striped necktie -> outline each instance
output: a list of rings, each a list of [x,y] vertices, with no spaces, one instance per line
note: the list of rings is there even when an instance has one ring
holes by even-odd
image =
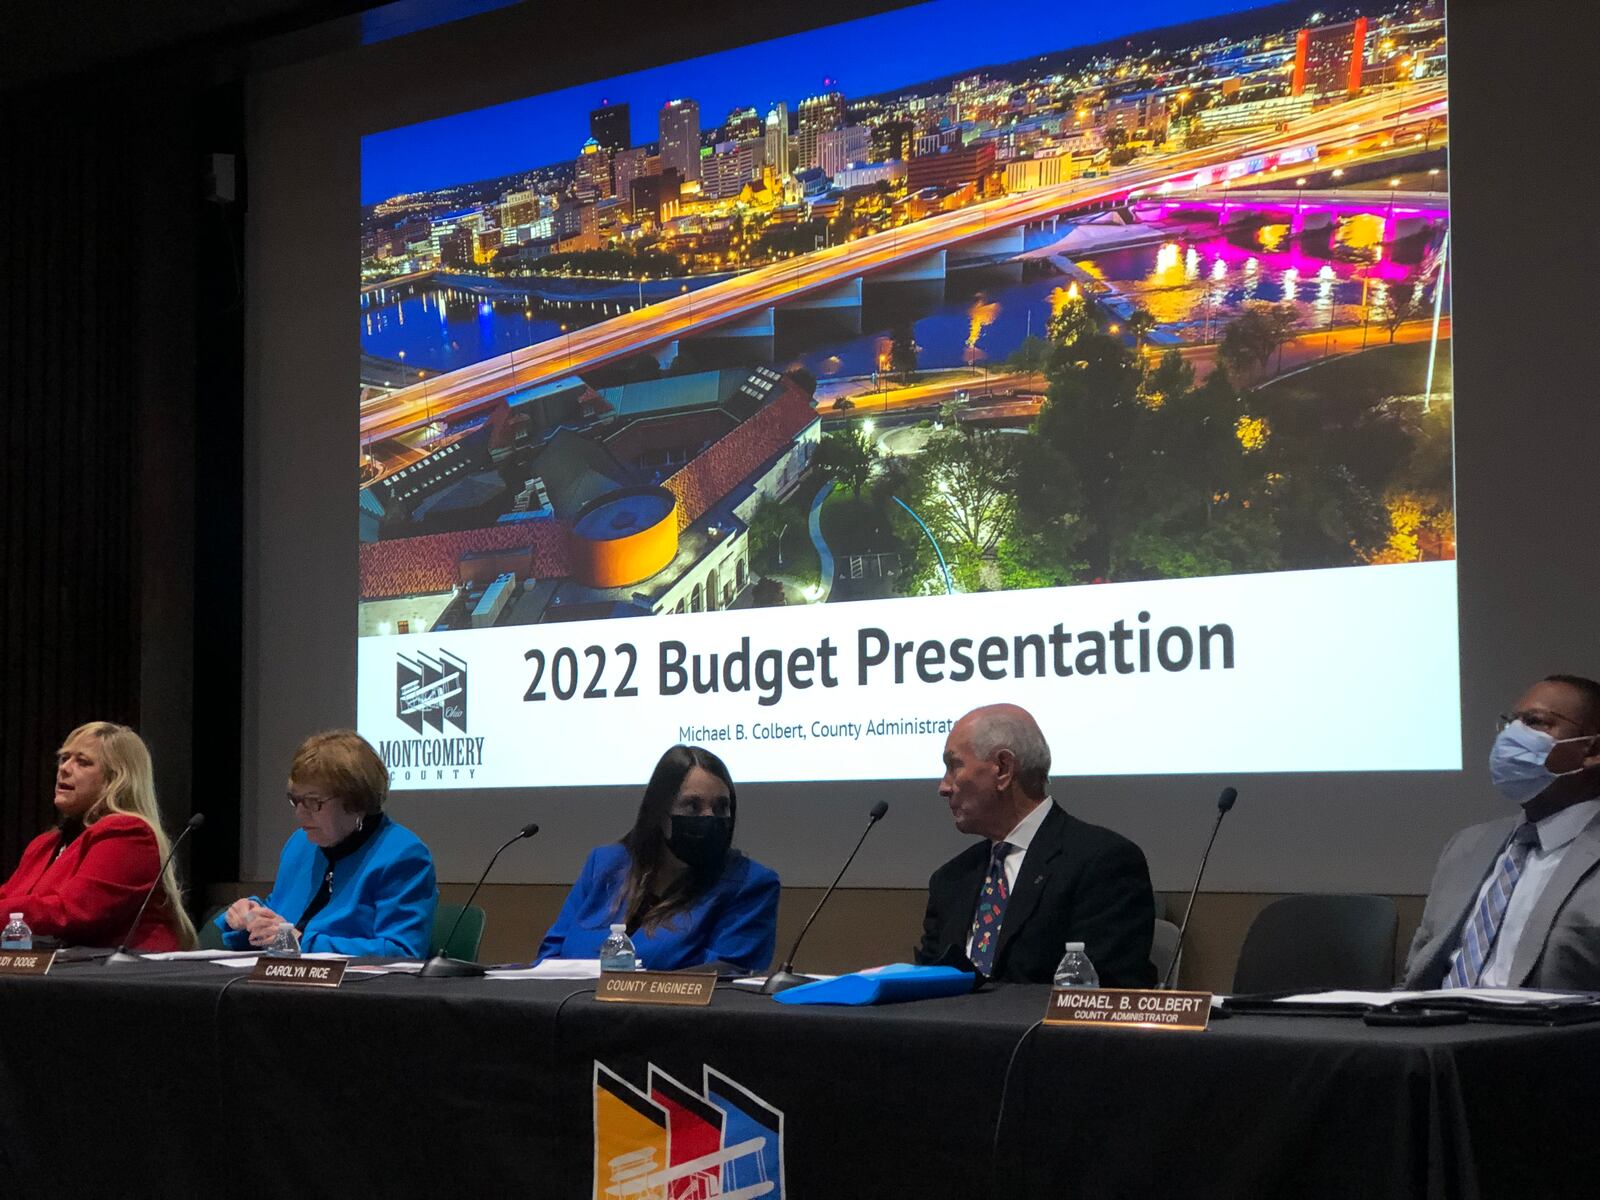
[[[1476,987],[1492,952],[1511,897],[1532,846],[1538,844],[1538,832],[1533,824],[1525,822],[1517,827],[1497,862],[1490,883],[1476,909],[1463,927],[1460,944],[1442,984],[1444,988]]]
[[[977,971],[986,976],[992,975],[999,936],[1009,892],[1004,869],[1004,858],[1011,848],[1009,843],[1000,840],[993,847],[988,870],[978,901],[973,920],[970,959]]]

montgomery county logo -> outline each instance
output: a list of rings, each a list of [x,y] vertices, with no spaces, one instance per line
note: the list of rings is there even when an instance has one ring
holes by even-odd
[[[708,1066],[702,1067],[702,1087],[696,1091],[650,1063],[645,1090],[641,1090],[596,1060],[593,1075],[594,1135],[594,1200],[754,1200],[758,1197],[783,1197],[783,1113],[735,1081]]]
[[[446,722],[463,733],[467,733],[467,694],[468,668],[464,661],[441,650],[435,658],[422,653],[397,655],[396,716],[419,735],[427,727],[442,733]]]

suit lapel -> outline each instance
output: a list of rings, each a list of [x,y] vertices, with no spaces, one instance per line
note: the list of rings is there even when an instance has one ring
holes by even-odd
[[[1473,869],[1457,871],[1448,881],[1440,881],[1450,891],[1441,897],[1440,911],[1455,914],[1455,921],[1437,937],[1427,958],[1429,965],[1419,978],[1434,981],[1427,986],[1441,986],[1452,956],[1460,945],[1463,929],[1475,910],[1480,890],[1495,866],[1513,829],[1519,824],[1519,819],[1514,817],[1491,822],[1481,827],[1476,842],[1462,856],[1463,865]]]
[[[1519,939],[1508,978],[1512,986],[1524,986],[1544,948],[1557,913],[1581,879],[1600,861],[1600,816],[1596,816],[1569,846],[1531,911]]]
[[[1066,814],[1051,801],[1051,808],[1030,844],[1020,867],[1015,885],[1008,899],[995,958],[996,967],[1001,962],[1009,944],[1019,933],[1037,906],[1051,873],[1053,860],[1061,853]]]
[[[989,843],[984,842],[970,850],[975,859],[956,881],[956,902],[951,909],[945,932],[945,944],[965,952],[967,940],[971,934],[978,900],[987,871],[989,856]]]

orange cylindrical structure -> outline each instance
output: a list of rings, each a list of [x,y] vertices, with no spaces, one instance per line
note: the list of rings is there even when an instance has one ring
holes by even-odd
[[[672,561],[678,551],[677,500],[666,488],[650,486],[620,489],[597,498],[581,509],[571,529],[570,544],[573,574],[581,583],[598,588],[625,587],[651,577]]]

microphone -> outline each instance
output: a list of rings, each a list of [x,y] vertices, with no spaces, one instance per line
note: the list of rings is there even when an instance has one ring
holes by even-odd
[[[770,995],[813,980],[808,976],[793,972],[794,958],[806,934],[852,862],[874,825],[885,816],[888,810],[887,801],[879,800],[870,811],[867,825],[843,866],[820,900],[795,940],[780,969],[769,976],[761,989],[761,994]]]
[[[204,813],[195,812],[187,821],[182,831],[172,844],[134,919],[116,951],[102,961],[109,963],[139,962],[141,957],[128,951],[128,943],[134,935],[153,896],[160,887],[163,878],[178,849],[188,835],[202,826],[205,820]]]
[[[1184,939],[1204,871],[1223,818],[1233,807],[1238,795],[1236,788],[1230,786],[1223,789],[1217,801],[1217,816],[1201,861],[1186,908],[1171,962],[1166,973],[1159,986],[1163,988],[1170,988],[1180,959]]]
[[[445,955],[442,948],[449,945],[467,912],[501,853],[516,842],[537,835],[540,826],[535,822],[529,822],[495,851],[451,927],[449,933],[441,944],[441,951],[430,958],[419,972],[422,977],[439,978],[474,977],[486,975],[486,968],[477,963],[451,958]]]

